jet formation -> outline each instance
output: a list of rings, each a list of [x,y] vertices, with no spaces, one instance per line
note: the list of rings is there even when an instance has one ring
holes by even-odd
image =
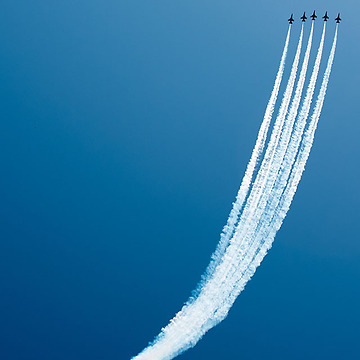
[[[292,13],[290,17],[288,20],[289,24],[292,25],[294,21],[295,21]],[[317,16],[314,9],[314,11],[313,13],[310,17],[313,22],[317,17]],[[302,22],[305,22],[307,18],[305,12],[304,12],[302,16],[300,18]],[[322,19],[323,17],[324,21],[326,21],[330,18],[329,17],[326,10],[324,17],[323,15]],[[335,19],[336,23],[340,23],[341,19],[340,17],[340,13],[338,13],[338,15]]]

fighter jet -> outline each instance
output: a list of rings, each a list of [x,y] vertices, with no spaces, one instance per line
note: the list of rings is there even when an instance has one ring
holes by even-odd
[[[311,20],[315,20],[317,17],[315,13],[315,9],[313,13],[310,17],[313,19]]]
[[[291,16],[288,20],[291,25],[294,21],[293,16],[293,15],[292,13]]]
[[[337,18],[335,18],[336,23],[340,23],[341,19],[340,17],[340,13],[339,12]]]
[[[327,10],[325,14],[322,18],[325,20],[323,21],[327,21],[329,18],[327,14]]]
[[[304,21],[308,18],[305,16],[305,11],[302,17],[299,18],[302,19],[302,22],[306,22]]]

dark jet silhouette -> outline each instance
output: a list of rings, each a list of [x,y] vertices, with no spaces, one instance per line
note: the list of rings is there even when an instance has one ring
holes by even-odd
[[[339,12],[337,18],[335,18],[336,23],[340,23],[341,19],[340,17],[340,13]]]
[[[322,18],[325,20],[323,21],[327,21],[329,18],[327,14],[327,10],[325,14]]]
[[[306,22],[304,21],[308,18],[305,16],[305,11],[302,17],[299,18],[302,19],[302,22]]]
[[[293,15],[292,13],[291,16],[288,20],[291,25],[294,21],[293,16]]]
[[[315,13],[315,9],[313,13],[310,17],[313,19],[311,20],[315,20],[317,17]]]

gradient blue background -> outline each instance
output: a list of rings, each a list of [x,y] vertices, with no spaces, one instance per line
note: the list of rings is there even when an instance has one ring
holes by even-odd
[[[291,40],[291,60],[300,29],[299,17],[305,9],[309,14],[315,8],[321,16],[328,9],[330,17],[324,55],[328,56],[335,28],[333,19],[340,10],[343,18],[332,76],[310,159],[290,211],[271,251],[235,304],[226,320],[206,335],[195,348],[186,352],[180,359],[360,359],[360,314],[359,143],[360,119],[359,108],[360,58],[359,1],[263,1],[124,1],[106,0],[14,1],[1,3],[0,20],[0,328],[0,358],[6,360],[73,360],[128,359],[143,349],[184,303],[199,280],[217,243],[250,156],[276,74],[287,29],[286,19],[292,11],[296,20]],[[318,45],[322,22],[317,20],[314,47]]]

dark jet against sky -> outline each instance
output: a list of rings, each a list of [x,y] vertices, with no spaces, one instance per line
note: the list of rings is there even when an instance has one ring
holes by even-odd
[[[293,16],[293,15],[292,13],[291,16],[288,20],[291,25],[294,21]]]
[[[340,17],[340,13],[339,12],[337,18],[335,18],[336,23],[340,23],[341,19]]]
[[[308,18],[305,16],[305,11],[302,17],[299,18],[302,19],[302,22],[306,22],[304,21]]]
[[[315,20],[317,17],[315,13],[315,9],[313,13],[310,17],[313,19],[311,20]]]
[[[324,21],[327,21],[329,18],[327,14],[327,10],[325,14],[323,17]]]

